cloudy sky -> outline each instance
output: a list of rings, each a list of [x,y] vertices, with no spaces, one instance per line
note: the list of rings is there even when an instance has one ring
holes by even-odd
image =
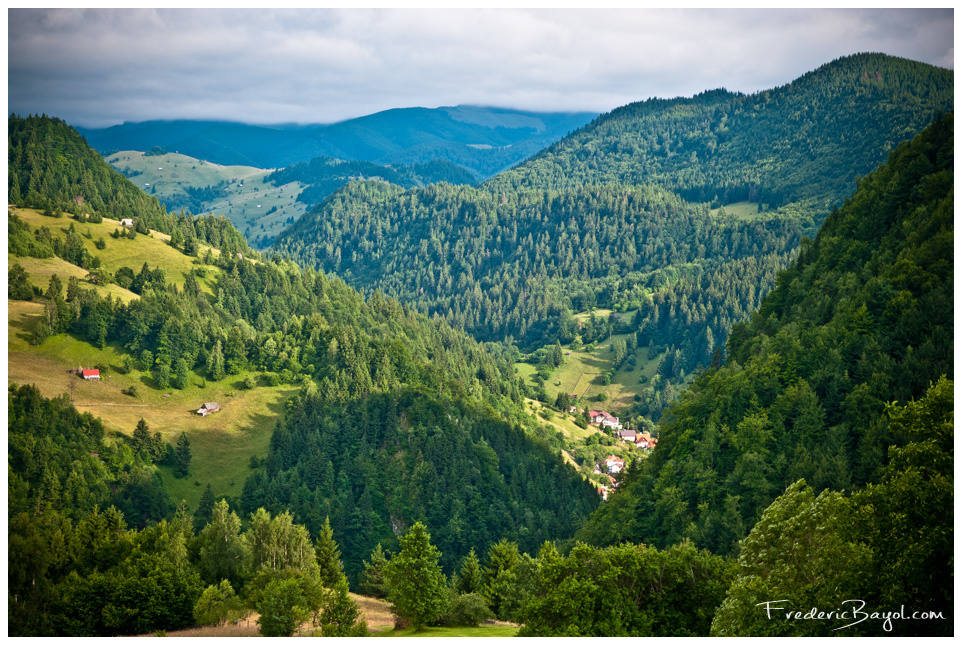
[[[747,92],[779,86],[835,58],[863,51],[882,52],[953,69],[953,10],[507,10],[49,10],[9,9],[8,14],[8,113],[48,113],[80,126],[99,127],[127,121],[186,118],[265,123],[328,123],[395,107],[473,104],[543,111],[607,111],[634,100],[687,95],[718,87]]]

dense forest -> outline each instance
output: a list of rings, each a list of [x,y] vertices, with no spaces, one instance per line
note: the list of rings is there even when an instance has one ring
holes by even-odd
[[[586,183],[658,184],[693,202],[729,203],[747,201],[774,208],[794,202],[808,203],[813,212],[829,207],[852,192],[856,178],[872,170],[896,144],[915,135],[940,111],[952,111],[954,91],[952,71],[882,54],[860,54],[837,59],[784,86],[748,95],[719,90],[708,91],[691,98],[649,100],[620,107],[551,146],[510,172],[502,173],[487,184],[493,192],[522,187],[559,190],[577,188]]]
[[[825,214],[854,188],[856,174],[870,171],[896,143],[922,129],[938,111],[952,109],[952,73],[930,66],[880,55],[860,55],[836,61],[784,87],[746,97],[716,90],[690,99],[656,100],[630,105],[603,116],[529,160],[475,188],[440,185],[405,191],[369,182],[345,186],[302,217],[274,245],[275,253],[336,273],[357,288],[376,288],[483,339],[515,341],[525,351],[575,337],[569,314],[598,306],[623,311],[644,308],[637,330],[657,330],[655,342],[682,351],[687,371],[711,358],[704,341],[708,329],[716,346],[724,343],[730,326],[756,308],[805,235],[812,237]],[[731,215],[716,207],[740,203]]]
[[[348,161],[326,157],[318,157],[306,162],[297,163],[272,173],[265,179],[278,187],[296,180],[307,187],[297,195],[297,200],[310,206],[321,202],[340,187],[349,182],[365,179],[378,179],[407,188],[441,182],[470,185],[477,182],[477,177],[470,171],[453,163],[436,159],[425,163],[410,165],[390,166],[363,161]]]
[[[659,344],[682,344],[687,339],[694,342],[708,329],[722,342],[729,326],[752,310],[803,234],[797,223],[787,220],[748,220],[709,213],[707,208],[691,206],[661,190],[634,186],[595,186],[564,194],[530,191],[499,196],[475,188],[434,185],[412,193],[378,183],[354,183],[331,196],[317,216],[305,215],[275,247],[277,255],[288,255],[338,274],[353,285],[370,285],[392,297],[415,303],[424,313],[437,313],[482,340],[513,338],[527,348],[558,339],[568,344],[578,332],[571,313],[597,306],[627,310],[660,308],[660,315],[652,322],[644,315],[638,325],[650,322]],[[710,275],[723,279],[736,294],[703,285],[701,277]],[[692,365],[712,354],[692,356]]]
[[[884,582],[897,574],[890,568],[910,566],[900,557],[897,564],[889,560],[899,523],[911,524],[931,552],[913,566],[911,576],[924,576],[913,589],[931,610],[951,607],[951,514],[923,510],[951,507],[951,458],[951,381],[954,340],[953,287],[954,138],[951,116],[946,116],[891,153],[888,163],[860,181],[858,191],[827,219],[815,240],[806,246],[748,323],[735,325],[728,342],[728,364],[702,373],[666,412],[659,428],[660,443],[652,458],[636,463],[617,492],[578,534],[581,539],[601,545],[640,541],[663,547],[686,540],[719,554],[741,554],[741,563],[757,539],[757,558],[772,558],[757,531],[778,532],[765,516],[777,515],[783,523],[823,504],[822,491],[855,491],[850,498],[825,493],[824,503],[845,504],[854,516],[883,497],[919,496],[925,501],[891,509],[853,530],[843,515],[833,516],[850,547],[863,553],[863,559],[832,575],[850,575],[848,590],[869,570],[872,587],[861,586],[873,598],[892,594]],[[912,493],[900,489],[915,477],[924,479]],[[829,569],[838,563],[827,552],[817,554]],[[814,584],[801,593],[821,594]],[[789,591],[788,585],[773,592],[773,598]],[[901,409],[901,401],[921,401]],[[924,420],[913,426],[912,415]]]

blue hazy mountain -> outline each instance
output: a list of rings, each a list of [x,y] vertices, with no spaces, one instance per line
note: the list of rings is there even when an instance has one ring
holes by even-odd
[[[521,161],[589,122],[597,115],[593,113],[540,113],[472,106],[434,108],[400,108],[328,125],[279,125],[269,126],[213,121],[153,121],[123,124],[102,129],[77,128],[92,147],[100,151],[132,149],[145,151],[157,147],[225,165],[249,165],[262,168],[277,168],[323,156],[351,160],[410,165],[439,160],[456,163],[484,179]]]

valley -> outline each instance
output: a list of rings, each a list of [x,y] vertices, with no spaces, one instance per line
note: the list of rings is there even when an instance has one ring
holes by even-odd
[[[8,122],[8,460],[11,636],[224,635],[624,636],[829,635],[830,624],[768,621],[756,607],[772,597],[799,607],[831,607],[857,596],[878,607],[917,606],[952,616],[952,505],[954,142],[952,71],[876,53],[834,60],[785,85],[749,95],[724,90],[632,103],[599,116],[461,107],[388,111],[343,124],[277,129],[208,122],[126,124],[86,137],[154,144],[98,155],[76,129],[56,117],[11,115]],[[951,634],[952,619],[896,625],[897,636]],[[270,170],[212,161],[278,162]],[[878,635],[878,627],[865,622],[852,635]]]

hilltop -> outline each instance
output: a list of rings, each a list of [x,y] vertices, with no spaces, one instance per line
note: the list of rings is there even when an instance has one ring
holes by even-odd
[[[459,106],[436,108],[404,108],[390,110],[330,125],[259,126],[231,123],[191,121],[128,123],[103,129],[77,128],[94,148],[102,151],[131,150],[147,151],[156,146],[222,165],[246,165],[261,168],[279,168],[321,156],[386,164],[414,165],[439,160],[454,163],[481,177],[488,177],[522,160],[587,122],[596,115],[589,113],[535,113],[496,108]]]

